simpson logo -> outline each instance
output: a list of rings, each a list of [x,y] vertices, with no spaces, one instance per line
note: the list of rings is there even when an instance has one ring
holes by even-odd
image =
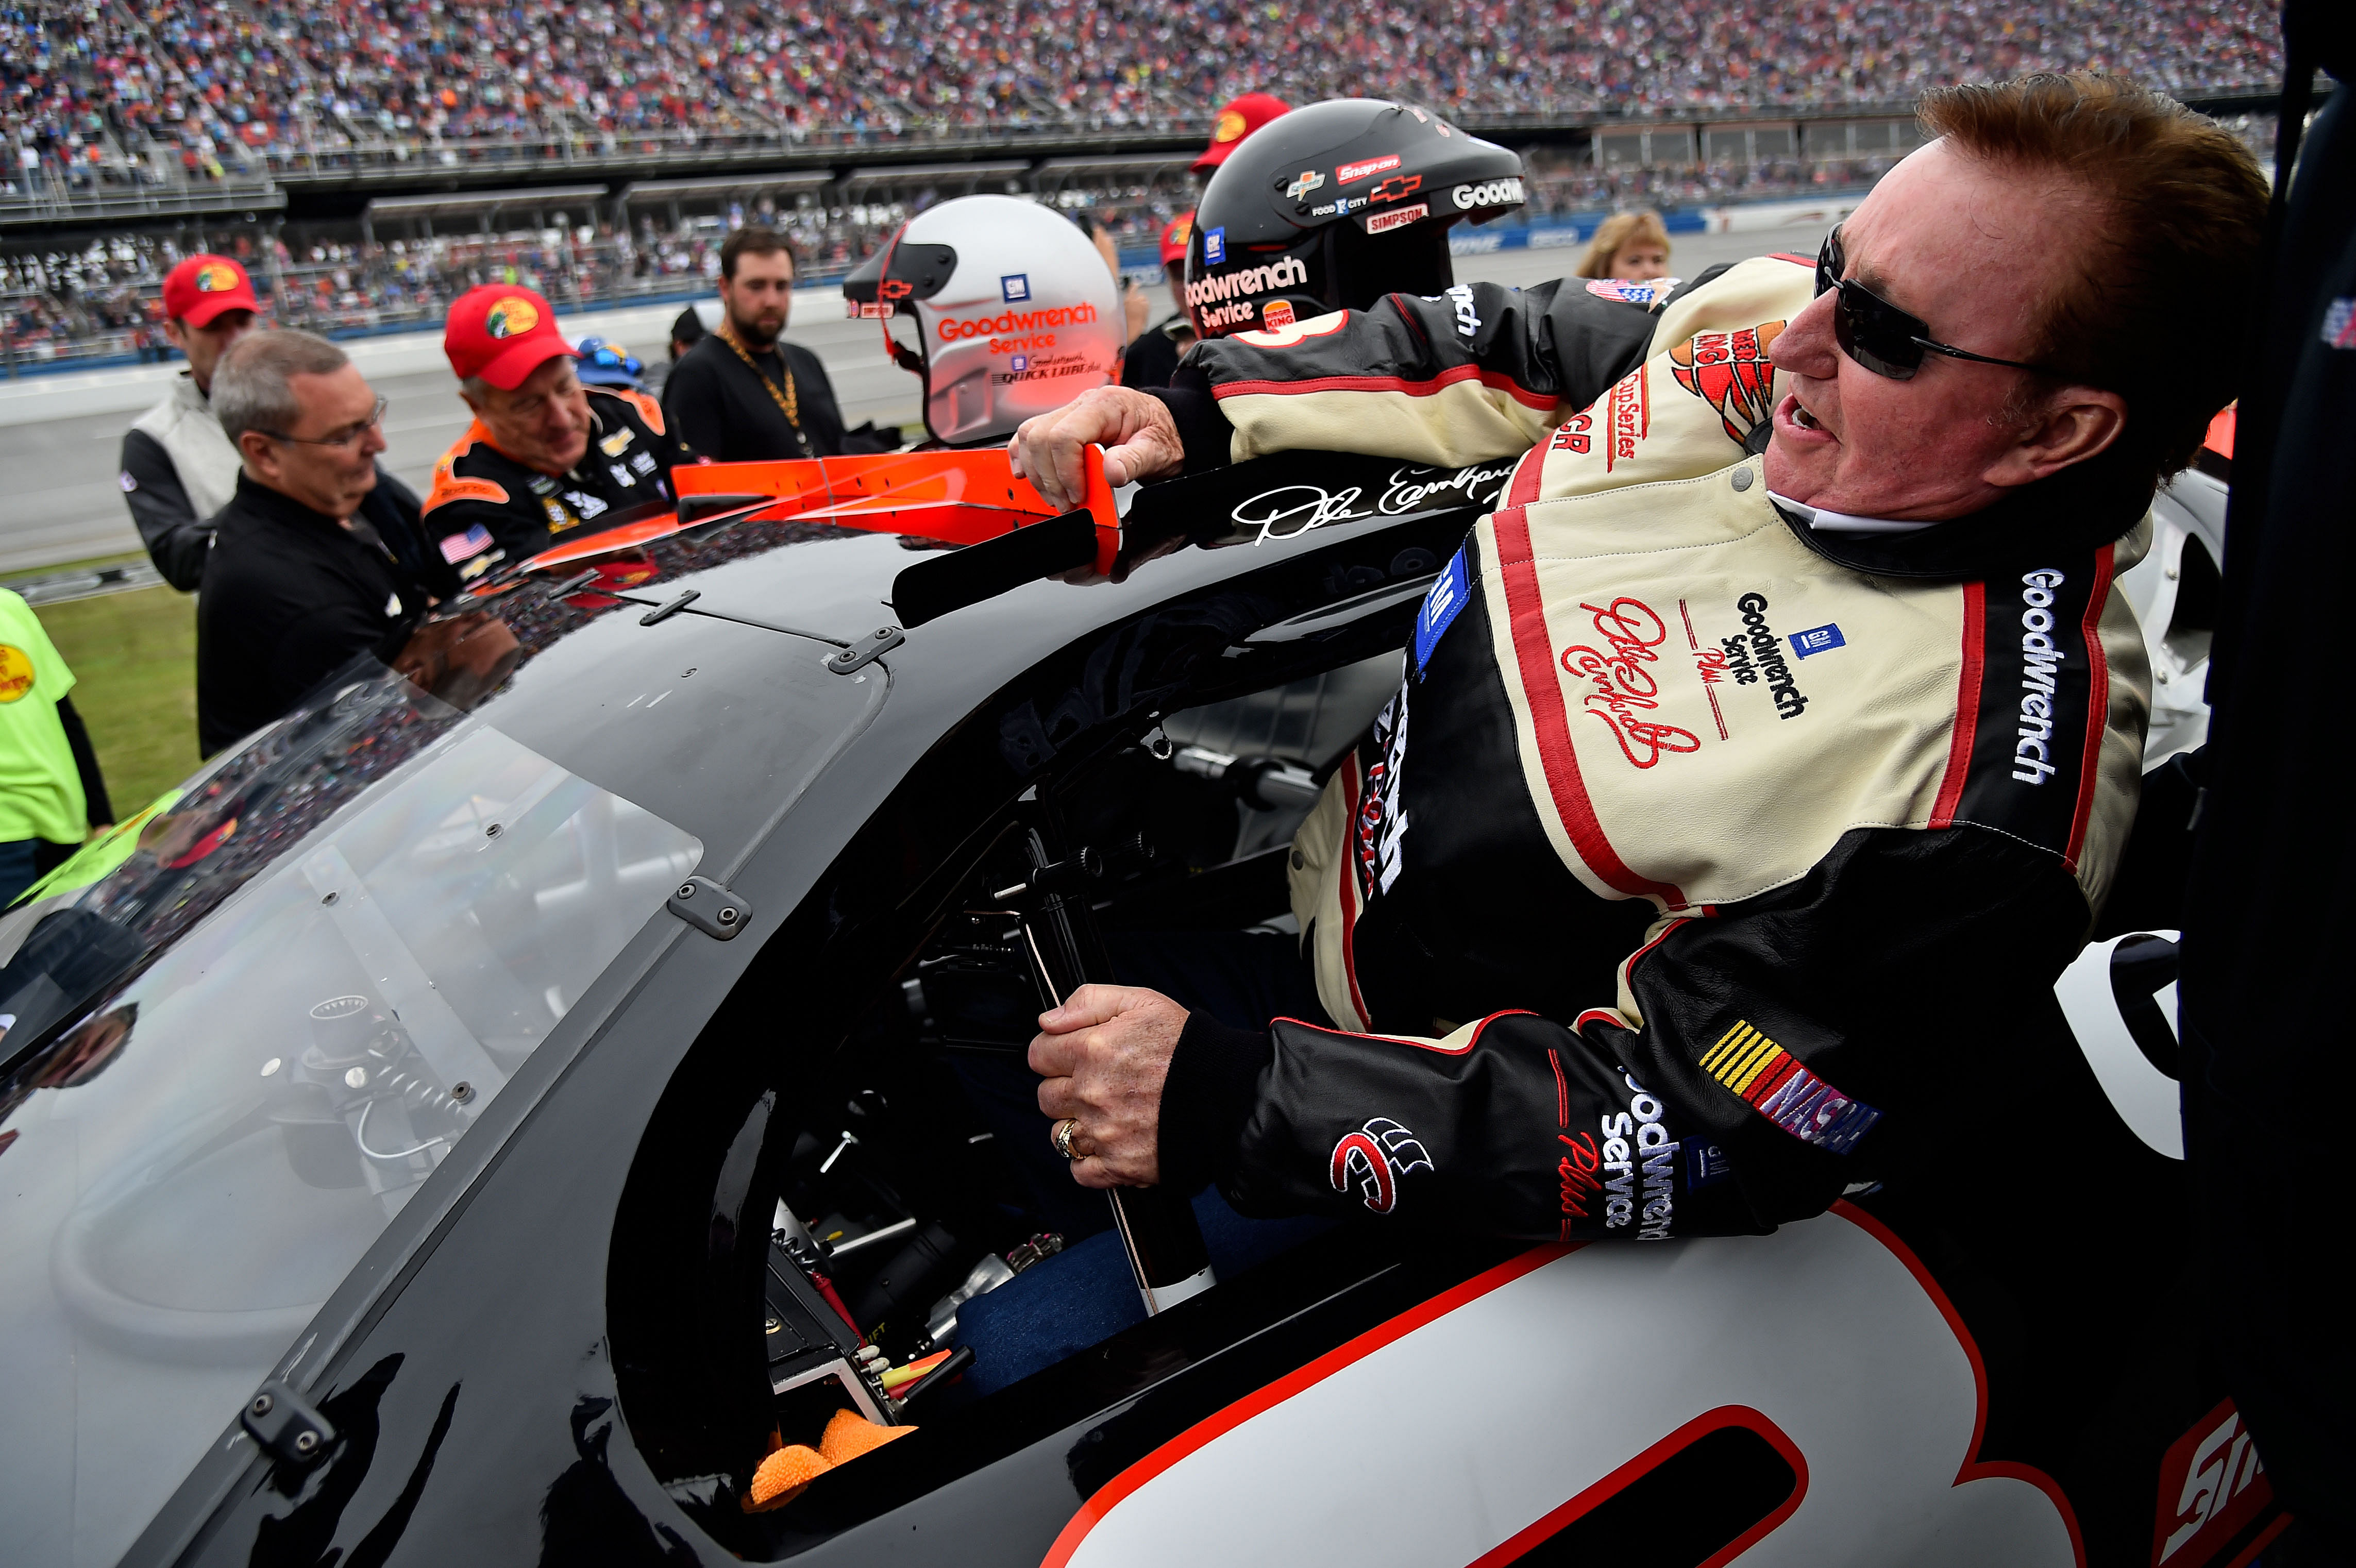
[[[1481,184],[1457,186],[1451,193],[1451,201],[1459,210],[1521,204],[1525,199],[1524,183],[1516,176]]]
[[[1416,671],[1419,678],[1437,644],[1469,600],[1469,574],[1463,552],[1461,548],[1429,591],[1417,619],[1414,647]]]
[[[223,262],[209,262],[198,269],[195,280],[195,286],[199,293],[225,292],[235,290],[240,284],[235,269]]]
[[[539,310],[530,300],[518,296],[506,296],[496,302],[486,315],[485,325],[487,334],[495,339],[503,339],[529,332],[540,323]]]
[[[1303,170],[1285,188],[1285,194],[1292,199],[1299,200],[1326,184],[1326,176],[1315,170]]]
[[[1401,155],[1387,155],[1374,158],[1338,165],[1334,172],[1336,180],[1344,185],[1398,168],[1402,162]]]
[[[1673,1227],[1676,1162],[1681,1144],[1668,1136],[1665,1104],[1643,1087],[1623,1066],[1618,1069],[1631,1095],[1626,1111],[1605,1114],[1600,1117],[1601,1168],[1604,1171],[1605,1226],[1615,1231],[1636,1222],[1640,1240],[1668,1240]]]
[[[1226,258],[1226,251],[1224,227],[1204,230],[1204,261],[1206,265],[1215,266],[1224,264]]]
[[[1029,302],[1031,296],[1031,289],[1026,272],[1001,276],[1001,283],[1002,302],[1010,304]]]
[[[1365,220],[1365,230],[1369,236],[1408,226],[1422,220],[1430,216],[1430,207],[1424,203],[1419,203],[1414,206],[1375,215]]]
[[[2209,1562],[2272,1502],[2270,1479],[2231,1398],[2206,1414],[2171,1445],[2160,1463],[2152,1567],[2179,1563],[2187,1568]]]
[[[1801,717],[1810,700],[1797,690],[1792,670],[1766,618],[1770,602],[1755,592],[1744,594],[1736,603],[1747,631],[1720,640],[1726,657],[1726,667],[1739,685],[1750,686],[1765,679],[1781,720]],[[1807,635],[1817,635],[1829,632],[1836,641],[1810,650],[1815,653],[1838,645],[1837,626],[1818,628]]]
[[[1587,292],[1601,298],[1647,306],[1665,300],[1678,287],[1682,280],[1671,278],[1639,282],[1613,279],[1599,279],[1586,283]]]
[[[1261,307],[1260,326],[1262,330],[1276,331],[1293,325],[1296,319],[1294,307],[1288,300],[1270,301]]]
[[[1401,200],[1420,189],[1421,178],[1420,175],[1401,175],[1388,178],[1365,194],[1368,202],[1386,202]]]
[[[1436,1170],[1427,1152],[1408,1127],[1388,1118],[1376,1117],[1338,1141],[1331,1156],[1329,1177],[1333,1190],[1345,1193],[1355,1189],[1369,1211],[1387,1215],[1397,1206],[1399,1180],[1412,1169]]]
[[[1725,432],[1731,440],[1741,443],[1757,424],[1768,418],[1773,404],[1773,363],[1768,349],[1785,325],[1778,320],[1732,332],[1704,332],[1669,350],[1674,374],[1680,386],[1710,403],[1719,412]]]
[[[1689,731],[1645,717],[1660,707],[1658,683],[1646,667],[1658,661],[1655,650],[1667,638],[1667,627],[1657,614],[1637,598],[1621,597],[1603,607],[1582,603],[1609,654],[1583,644],[1566,648],[1560,661],[1567,673],[1592,688],[1582,696],[1582,709],[1606,723],[1627,760],[1639,770],[1655,767],[1664,753],[1685,753],[1697,751],[1701,741]]]
[[[1028,311],[1005,311],[994,315],[967,319],[943,319],[936,332],[944,342],[1000,334],[1011,335],[1068,325],[1093,324],[1098,317],[1093,304],[1084,303],[1073,306],[1047,307]]]
[[[2056,771],[2050,755],[2059,667],[2067,653],[2052,640],[2054,592],[2067,581],[2062,571],[2048,569],[2029,572],[2023,577],[2022,638],[2023,676],[2014,767],[2010,776],[2017,781],[2039,786]]]
[[[1792,635],[1788,640],[1795,655],[1801,659],[1846,645],[1845,638],[1836,624],[1827,624]]]
[[[1700,1061],[1700,1068],[1779,1127],[1799,1139],[1838,1155],[1847,1155],[1880,1117],[1879,1110],[1844,1094],[1815,1075],[1769,1038],[1740,1019]]]

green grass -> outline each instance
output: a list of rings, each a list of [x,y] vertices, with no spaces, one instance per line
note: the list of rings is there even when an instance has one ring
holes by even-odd
[[[191,773],[198,764],[194,677],[196,599],[164,585],[143,590],[40,606],[36,613],[77,679],[72,700],[89,730],[116,813],[127,816]]]

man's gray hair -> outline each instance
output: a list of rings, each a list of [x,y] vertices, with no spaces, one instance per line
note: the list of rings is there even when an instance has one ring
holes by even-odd
[[[329,375],[346,367],[350,359],[337,345],[310,333],[293,328],[254,332],[238,341],[221,358],[216,368],[209,395],[210,405],[232,444],[247,431],[281,434],[301,421],[304,410],[290,383],[295,375]]]

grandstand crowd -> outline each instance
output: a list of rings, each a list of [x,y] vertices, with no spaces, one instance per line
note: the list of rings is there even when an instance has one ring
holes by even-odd
[[[1145,127],[1198,131],[1239,77],[1291,102],[1372,92],[1408,97],[1463,118],[1904,101],[1931,83],[2043,69],[2112,68],[2173,92],[2264,86],[2279,79],[2279,47],[2271,9],[2249,0],[1804,0],[1739,8],[1719,0],[1387,0],[1355,7],[1219,0],[1186,6],[1070,0],[581,0],[548,6],[487,0],[19,0],[0,7],[0,191],[262,173],[337,155],[459,158],[464,149],[518,143],[645,152],[714,139],[864,140],[1053,128]]]

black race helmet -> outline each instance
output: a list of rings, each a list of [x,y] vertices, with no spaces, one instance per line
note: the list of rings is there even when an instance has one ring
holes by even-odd
[[[1213,175],[1197,207],[1187,258],[1187,307],[1203,336],[1279,327],[1342,308],[1364,309],[1389,293],[1436,294],[1453,283],[1447,232],[1462,218],[1483,223],[1524,204],[1522,161],[1514,152],[1467,134],[1426,109],[1378,100],[1353,99],[1310,104],[1269,123],[1236,149]]]

